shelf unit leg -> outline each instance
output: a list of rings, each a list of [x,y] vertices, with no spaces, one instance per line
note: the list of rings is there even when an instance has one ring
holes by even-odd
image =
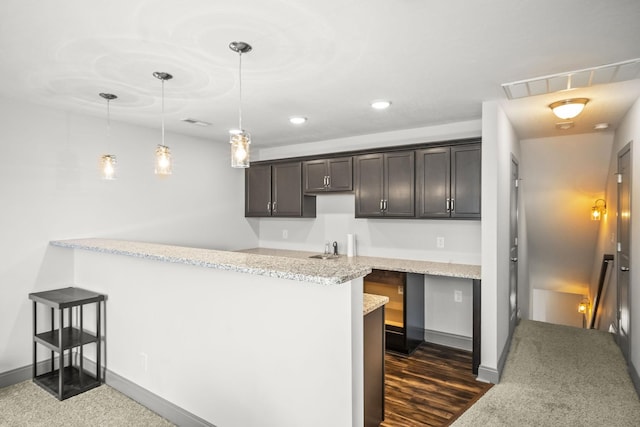
[[[65,351],[63,345],[63,336],[64,314],[64,309],[59,309],[59,331],[58,336],[60,353],[59,356],[59,375],[58,379],[59,384],[58,395],[59,400],[62,400],[63,395],[64,375],[64,355]]]
[[[37,374],[37,344],[35,340],[37,333],[37,310],[36,301],[33,301],[33,338],[34,336],[33,343],[33,355],[32,378],[36,379]]]
[[[99,300],[96,304],[96,339],[97,337],[96,346],[96,378],[99,385],[101,382],[101,336],[102,338],[101,331],[101,303]]]
[[[50,320],[51,326],[50,330],[53,331],[55,330],[55,320],[54,307],[50,308]],[[55,369],[55,355],[53,350],[51,350],[50,355],[50,362],[51,368],[50,370],[52,373]]]
[[[83,304],[80,307],[80,317],[79,321],[80,325],[80,354],[79,369],[79,373],[80,383],[83,388],[84,386],[84,380],[83,357],[83,353],[84,343],[82,334],[84,330],[83,321]]]

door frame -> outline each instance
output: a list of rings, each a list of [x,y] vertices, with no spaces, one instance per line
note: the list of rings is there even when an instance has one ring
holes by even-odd
[[[518,159],[511,153],[511,168],[510,173],[511,177],[510,196],[510,227],[509,240],[510,238],[509,261],[510,269],[509,276],[509,336],[511,336],[518,322],[519,313],[518,298],[518,267],[519,261],[518,257],[519,217],[519,185],[520,181],[519,174],[519,164]],[[514,299],[512,308],[512,298]]]
[[[628,188],[629,208],[631,210],[632,194],[632,171],[633,167],[632,146],[632,142],[628,142],[617,154],[617,203],[616,207],[617,213],[616,218],[617,249],[616,264],[616,285],[617,295],[616,299],[617,321],[616,341],[627,363],[629,363],[629,359],[631,347],[631,323],[632,309],[631,304],[632,298],[631,296],[632,290],[629,271],[623,271],[623,268],[628,268],[630,265],[625,266],[621,254],[622,250],[621,243],[621,223],[622,219],[621,210],[621,187],[622,180],[620,172],[620,161],[623,156],[629,154]],[[626,308],[628,312],[628,325],[626,325],[626,336],[622,337],[622,328],[620,324],[622,308],[621,299],[621,295],[623,295],[621,275],[627,274],[626,304]],[[631,261],[631,215],[628,215],[628,234],[627,239],[629,243],[627,249],[628,261],[629,265]]]

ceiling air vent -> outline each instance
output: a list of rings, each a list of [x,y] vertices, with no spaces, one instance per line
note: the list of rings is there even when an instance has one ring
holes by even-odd
[[[211,125],[211,123],[195,119],[191,118],[184,118],[180,120],[182,121],[191,124],[203,127],[206,127]]]
[[[601,84],[614,83],[640,78],[640,58],[579,70],[545,76],[503,84],[501,84],[508,98],[513,99],[546,94],[570,89],[583,88]]]

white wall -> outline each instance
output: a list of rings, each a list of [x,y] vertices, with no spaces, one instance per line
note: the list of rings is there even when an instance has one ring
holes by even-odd
[[[112,123],[110,150],[119,160],[119,180],[103,182],[98,175],[98,157],[107,149],[106,120],[0,99],[0,144],[4,160],[0,172],[0,194],[3,198],[0,213],[0,260],[0,373],[31,364],[31,307],[28,294],[34,291],[69,285],[72,266],[68,261],[46,258],[49,240],[92,236],[161,242],[211,248],[232,249],[257,245],[257,233],[243,217],[244,171],[229,168],[228,144],[167,134],[166,140],[175,157],[174,175],[166,179],[159,179],[153,173],[153,152],[160,139],[160,130],[135,127],[116,122]]]
[[[259,220],[259,243],[261,247],[304,250],[322,252],[326,241],[337,241],[340,253],[346,253],[346,233],[356,234],[357,255],[426,260],[470,264],[480,264],[480,221],[471,221],[384,219],[356,219],[354,194],[328,194],[317,196],[317,216],[312,219],[263,218]],[[369,148],[394,146],[475,137],[480,134],[480,121],[471,121],[430,127],[391,132],[291,146],[261,149],[257,155],[263,160],[320,154]],[[466,279],[429,277],[425,276],[425,326],[427,330],[465,337],[472,337],[472,283]],[[436,248],[436,237],[445,237],[445,249]],[[456,289],[462,291],[463,299],[461,303],[453,302]],[[288,238],[282,238],[285,230]]]
[[[504,359],[509,338],[509,227],[511,168],[511,156],[520,159],[520,153],[518,139],[507,117],[497,101],[483,102],[482,133],[482,208],[483,216],[481,229],[482,273],[482,283],[481,362],[478,379],[496,381]]]

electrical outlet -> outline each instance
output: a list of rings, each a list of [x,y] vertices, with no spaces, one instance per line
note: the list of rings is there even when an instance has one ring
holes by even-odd
[[[444,248],[445,246],[445,238],[443,237],[437,237],[436,244],[437,248]]]
[[[398,293],[399,295],[403,295],[404,289],[404,287],[402,286],[398,286]]]
[[[455,290],[454,293],[454,301],[458,303],[462,302],[462,291],[458,290]]]
[[[147,372],[148,366],[148,357],[146,353],[141,352],[140,355],[140,361],[141,367],[144,372]]]
[[[284,239],[288,239],[288,231],[287,229],[283,229],[282,232],[282,238]]]

